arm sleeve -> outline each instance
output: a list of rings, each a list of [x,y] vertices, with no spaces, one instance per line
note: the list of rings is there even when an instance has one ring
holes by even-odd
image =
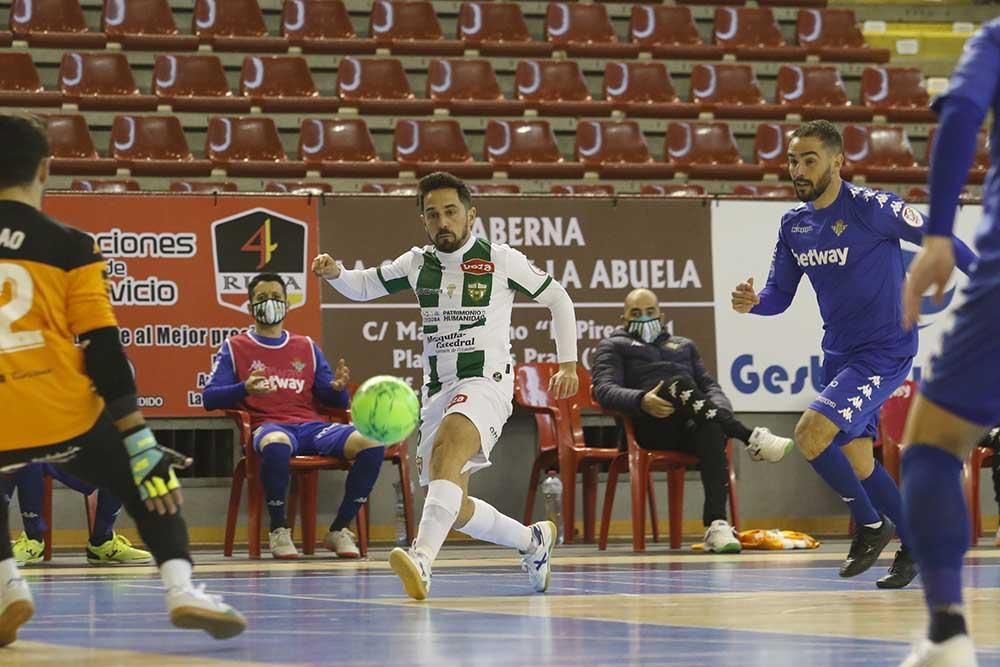
[[[802,272],[791,251],[783,240],[779,230],[779,236],[775,246],[768,278],[764,288],[758,295],[760,302],[751,309],[751,313],[764,316],[780,314],[785,311],[792,302],[802,276]]]
[[[223,409],[236,407],[247,395],[246,388],[235,372],[235,367],[227,340],[221,347],[217,354],[209,380],[202,392],[203,406],[205,410]]]
[[[984,117],[973,101],[963,97],[951,97],[937,106],[939,113],[939,124],[931,156],[929,177],[930,197],[930,211],[927,234],[942,236],[952,236],[956,207],[961,191],[967,180],[967,176],[975,155],[977,136]]]
[[[314,354],[316,362],[316,368],[312,390],[313,396],[325,405],[336,408],[347,408],[349,404],[348,393],[346,389],[337,391],[332,388],[331,384],[334,379],[333,371],[318,345],[313,343]]]
[[[411,288],[409,277],[409,271],[414,253],[419,252],[416,248],[400,256],[387,265],[359,270],[342,269],[338,277],[334,279],[327,279],[328,283],[342,295],[354,301],[368,301]]]
[[[608,338],[599,343],[596,349],[593,364],[591,370],[595,396],[599,404],[606,409],[633,416],[641,414],[641,401],[645,392],[640,389],[632,389],[624,386],[624,363],[613,342]]]
[[[545,272],[533,265],[524,254],[516,250],[509,249],[507,266],[509,287],[548,307],[552,316],[552,328],[557,350],[557,358],[560,363],[578,361],[576,322],[574,305],[564,287]]]
[[[733,409],[731,403],[722,390],[715,378],[709,373],[705,367],[697,347],[692,343],[690,348],[691,350],[691,363],[693,371],[693,378],[699,387],[712,401],[719,408],[732,413]]]

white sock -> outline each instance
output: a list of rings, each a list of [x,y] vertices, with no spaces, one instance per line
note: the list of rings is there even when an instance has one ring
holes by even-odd
[[[447,480],[435,480],[430,482],[416,539],[413,548],[420,550],[431,562],[435,560],[446,538],[458,515],[462,503],[463,491],[457,484]]]
[[[6,585],[11,580],[19,578],[19,574],[17,565],[15,559],[12,557],[7,559],[0,561],[0,592],[2,592],[2,587]],[[3,539],[8,539],[4,536],[0,536]]]
[[[165,588],[169,590],[174,588],[181,589],[191,587],[191,580],[193,567],[191,562],[185,559],[175,558],[164,562],[160,567],[160,575]]]
[[[501,513],[493,506],[477,498],[469,497],[475,508],[472,518],[458,530],[473,538],[517,549],[522,552],[528,551],[532,545],[532,532],[530,528],[511,518]]]

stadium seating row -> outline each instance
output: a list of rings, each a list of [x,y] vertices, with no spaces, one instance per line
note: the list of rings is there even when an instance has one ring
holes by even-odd
[[[45,107],[72,103],[82,109],[153,110],[165,105],[176,111],[249,112],[253,104],[265,112],[335,113],[345,106],[367,114],[420,115],[444,108],[457,115],[518,116],[531,109],[545,115],[602,116],[617,111],[636,117],[696,118],[705,112],[719,118],[782,119],[791,114],[848,121],[869,121],[877,114],[895,122],[933,122],[924,76],[919,69],[873,66],[862,70],[860,106],[849,101],[839,70],[833,65],[782,65],[778,71],[774,103],[766,102],[751,65],[734,63],[698,63],[692,68],[689,102],[679,100],[666,64],[661,61],[612,61],[605,65],[602,100],[593,100],[576,60],[522,60],[516,65],[513,100],[504,96],[488,59],[431,59],[428,64],[424,99],[415,97],[399,59],[343,57],[338,68],[335,97],[321,96],[305,59],[300,56],[245,56],[237,96],[230,90],[222,64],[216,55],[157,55],[149,93],[139,91],[124,53],[63,53],[59,75],[60,91],[44,90],[29,52],[0,52],[0,105]]]
[[[168,0],[104,0],[100,32],[89,31],[77,0],[13,0],[9,24],[14,38],[27,41],[31,47],[102,49],[109,41],[121,44],[126,50],[185,51],[205,46],[218,51],[255,52],[284,52],[294,46],[307,53],[364,54],[383,47],[394,54],[457,55],[474,48],[484,55],[545,56],[558,49],[573,57],[635,58],[641,52],[650,52],[657,58],[719,59],[726,54],[757,60],[800,61],[813,54],[824,60],[888,62],[890,50],[868,48],[851,9],[801,9],[796,20],[797,45],[787,44],[769,7],[719,7],[714,11],[713,44],[704,44],[688,7],[646,4],[633,5],[627,41],[618,38],[605,7],[599,3],[553,2],[548,4],[545,21],[545,41],[533,40],[518,3],[465,1],[460,6],[456,38],[445,38],[433,6],[428,0],[373,0],[367,37],[358,37],[341,0],[284,0],[280,36],[269,34],[256,0],[196,0],[190,34],[179,33]]]
[[[194,158],[179,120],[173,116],[117,116],[112,123],[108,158],[98,155],[83,117],[78,115],[47,116],[53,156],[52,170],[57,174],[114,174],[122,168],[134,175],[207,176],[218,170],[232,176],[300,177],[311,171],[330,178],[380,178],[410,171],[419,175],[441,170],[478,180],[500,172],[512,178],[579,178],[590,172],[607,179],[669,179],[680,173],[690,178],[750,180],[773,174],[783,178],[787,173],[786,150],[793,124],[762,123],[757,130],[753,163],[743,161],[728,123],[669,121],[661,160],[654,159],[641,128],[634,120],[582,120],[577,123],[573,160],[566,160],[560,153],[551,127],[546,120],[490,120],[486,126],[483,161],[474,160],[457,120],[402,119],[395,122],[392,160],[380,160],[364,119],[305,118],[301,123],[297,160],[288,159],[273,120],[265,116],[209,118],[203,158]],[[843,128],[847,161],[844,173],[882,182],[913,183],[926,181],[926,168],[917,164],[904,127],[847,125]],[[981,133],[976,163],[969,178],[981,183],[989,164],[985,133]],[[934,140],[933,129],[928,141],[928,155]]]

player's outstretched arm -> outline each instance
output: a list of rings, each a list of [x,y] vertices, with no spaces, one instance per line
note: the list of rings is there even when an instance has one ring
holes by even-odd
[[[351,270],[343,268],[331,255],[324,253],[315,257],[312,262],[312,270],[314,274],[323,279],[341,294],[352,301],[370,301],[400,291],[411,288],[409,277],[409,269],[412,259],[413,253],[409,252],[402,255],[388,265],[360,270]]]
[[[784,312],[792,302],[803,273],[792,253],[783,240],[779,232],[766,285],[758,294],[755,290],[752,277],[737,285],[731,294],[732,307],[736,312],[760,315],[775,315]]]

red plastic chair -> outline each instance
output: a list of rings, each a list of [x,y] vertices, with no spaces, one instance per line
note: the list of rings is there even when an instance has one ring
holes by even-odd
[[[603,100],[593,100],[578,63],[573,60],[526,60],[518,62],[515,73],[515,89],[517,99],[524,101],[529,109],[533,109],[544,115],[593,116],[608,116],[612,110],[611,102]]]
[[[674,172],[673,168],[661,162],[656,162],[651,155],[643,133],[637,122],[633,120],[611,121],[592,121],[587,120],[577,122],[574,156],[589,171],[596,171],[601,178],[618,179],[635,178],[639,179],[662,178],[671,178]]]
[[[306,169],[304,162],[288,160],[282,145],[273,118],[254,116],[250,117],[214,117],[209,119],[205,142],[205,154],[217,168],[225,169],[228,176],[272,176],[299,177],[305,175]]]
[[[691,74],[690,101],[719,118],[778,119],[784,119],[788,109],[780,105],[767,103],[761,93],[757,79],[750,64],[694,64]]]
[[[633,58],[639,54],[639,45],[631,43],[619,41],[604,5],[600,3],[550,2],[547,8],[545,23],[546,39],[557,48],[565,51],[570,57]]]
[[[168,105],[175,111],[244,112],[251,111],[251,99],[233,95],[219,57],[214,55],[158,55],[154,63],[153,78],[151,92],[157,96],[159,105]]]
[[[374,53],[376,48],[375,40],[358,37],[353,27],[346,7],[341,0],[285,0],[282,13],[282,34],[290,45],[300,47],[304,53],[361,54]]]
[[[121,168],[126,168],[133,175],[170,176],[208,176],[212,169],[212,161],[194,158],[189,148],[179,119],[174,116],[137,116],[125,115],[115,117],[112,123],[109,152]]]
[[[397,120],[395,127],[393,145],[393,156],[402,169],[415,171],[419,176],[442,170],[465,178],[487,178],[492,175],[493,167],[487,162],[476,162],[469,151],[460,124],[454,120]]]
[[[136,192],[141,191],[141,187],[137,181],[130,179],[75,179],[71,182],[70,189],[76,191],[100,193],[115,193]]]
[[[126,50],[179,51],[196,50],[198,46],[198,36],[182,34],[177,29],[168,0],[105,0],[101,22],[102,28],[110,41],[120,43]]]
[[[788,184],[737,184],[732,186],[732,194],[734,195],[751,197],[761,199],[775,199],[792,200],[796,198],[796,194],[792,185]]]
[[[889,49],[869,47],[865,42],[852,9],[827,9],[803,9],[798,12],[796,28],[798,42],[811,55],[819,56],[821,60],[848,62],[871,62],[884,63],[890,60],[891,53]]]
[[[170,192],[198,193],[239,192],[238,186],[235,182],[225,181],[183,181],[172,181],[169,186]]]
[[[990,468],[997,453],[991,448],[977,446],[972,451],[968,461],[963,465],[963,473],[967,502],[970,510],[971,536],[971,546],[977,546],[982,528],[982,516],[980,500],[980,472],[982,468]]]
[[[362,183],[360,192],[364,193],[379,194],[385,194],[397,196],[404,196],[411,197],[417,194],[417,183]]]
[[[90,32],[86,24],[81,4],[78,0],[14,0],[10,6],[9,25],[14,38],[27,41],[32,48],[42,47],[100,49],[105,47],[107,39],[103,33]]]
[[[686,7],[658,5],[634,5],[631,14],[629,32],[631,41],[640,47],[641,51],[651,52],[654,58],[712,60],[723,57],[723,49],[716,45],[705,44],[700,36],[690,9]]]
[[[336,98],[321,97],[319,91],[314,82],[306,58],[299,56],[246,56],[243,62],[240,79],[240,94],[248,98],[265,113],[300,112],[325,113],[335,113],[341,104]]]
[[[775,174],[782,178],[789,179],[789,169],[787,159],[787,149],[791,134],[798,126],[797,124],[781,123],[760,123],[757,127],[754,144],[754,152],[755,162],[769,174]]]
[[[435,106],[447,109],[452,113],[462,115],[481,115],[520,116],[525,108],[525,102],[518,100],[506,99],[498,83],[495,72],[489,60],[481,59],[434,59],[429,62],[426,84],[425,96],[435,102]]]
[[[680,118],[697,118],[700,110],[699,105],[683,102],[678,98],[665,63],[658,61],[627,61],[625,62],[610,62],[605,65],[603,84],[604,98],[611,103],[614,109],[622,111],[629,117]]]
[[[210,44],[214,50],[221,51],[250,52],[285,52],[288,48],[288,41],[283,37],[269,35],[257,0],[196,0],[192,17],[192,33],[198,36],[201,43]]]
[[[744,179],[752,180],[761,178],[764,169],[756,164],[747,164],[743,162],[730,126],[723,122],[696,122],[670,121],[667,125],[664,151],[666,162],[674,166],[677,171],[686,173],[693,178]]]
[[[47,474],[43,474],[42,517],[46,526],[43,536],[44,544],[43,561],[51,561],[53,550],[52,527],[52,488],[53,478]],[[97,500],[98,490],[84,497],[84,505],[87,522],[88,537],[93,531],[96,515]]]
[[[743,7],[723,7],[715,10],[714,19],[714,42],[727,53],[735,54],[737,58],[751,60],[772,60],[785,61],[804,60],[806,56],[806,49],[800,46],[788,45],[784,39],[771,9],[764,7],[757,8]]]
[[[881,449],[884,466],[889,474],[898,484],[900,480],[900,451],[906,422],[913,400],[916,396],[918,387],[914,381],[906,379],[893,393],[880,409],[879,425],[874,447]]]
[[[268,181],[264,187],[264,192],[275,192],[295,194],[314,195],[320,195],[333,192],[333,185],[327,182],[279,181]]]
[[[62,102],[62,94],[57,91],[45,91],[30,53],[25,51],[0,51],[0,106],[29,107],[60,107]]]
[[[903,126],[845,125],[843,129],[844,155],[852,173],[864,175],[870,181],[922,183],[927,181],[927,168],[917,164],[906,130]]]
[[[59,71],[60,87],[64,101],[75,103],[81,110],[156,110],[157,98],[153,95],[141,94],[135,83],[127,58],[124,54],[107,52],[89,53],[68,52],[63,54]]]
[[[640,195],[655,196],[684,197],[692,196],[697,197],[705,196],[706,192],[705,187],[699,184],[677,183],[679,184],[643,184],[640,190]]]
[[[460,8],[457,24],[457,37],[465,41],[467,47],[477,50],[482,55],[511,57],[515,56],[530,57],[545,57],[552,53],[553,45],[547,42],[534,41],[532,37],[518,3],[510,2],[463,2]]]
[[[489,120],[486,128],[484,144],[484,157],[493,165],[495,172],[504,172],[513,178],[578,178],[584,175],[584,166],[577,162],[567,162],[561,155],[551,126],[547,120],[528,120],[506,121]]]
[[[343,107],[355,107],[361,113],[419,115],[432,113],[435,105],[434,101],[416,98],[412,92],[403,65],[398,59],[390,58],[359,59],[352,57],[345,57],[339,62],[337,76],[336,91]]]
[[[506,183],[485,183],[483,184],[467,183],[471,193],[475,195],[484,194],[517,194],[521,192],[520,186],[516,184]]]
[[[979,184],[983,183],[991,165],[990,152],[990,142],[989,135],[985,128],[981,128],[978,134],[976,150],[973,162],[968,175],[968,182]],[[924,164],[930,164],[934,144],[936,137],[937,125],[931,127],[928,134]]]
[[[384,161],[379,158],[371,135],[365,121],[357,118],[349,119],[305,118],[301,124],[298,155],[310,170],[318,170],[324,177],[395,177],[399,171],[399,164],[393,161]]]
[[[559,184],[551,185],[549,190],[550,194],[574,196],[615,196],[615,189],[613,185],[600,183],[576,183],[574,184]]]
[[[82,115],[48,115],[44,117],[47,128],[48,140],[51,153],[50,169],[53,174],[76,174],[115,175],[117,168],[114,158],[103,158],[99,156],[89,131],[86,120]]]
[[[870,109],[852,104],[847,95],[839,68],[835,66],[816,66],[782,65],[778,72],[775,96],[776,103],[785,107],[789,113],[798,113],[805,119],[825,119],[851,121],[870,121],[873,115]]]
[[[861,93],[862,103],[876,114],[883,115],[891,122],[931,123],[936,122],[937,116],[929,107],[929,95],[926,88],[926,80],[920,68],[900,67],[867,67],[862,71],[861,84]]]
[[[375,0],[370,13],[369,36],[375,40],[377,46],[389,48],[392,53],[398,55],[414,54],[419,55],[461,55],[465,47],[463,41],[458,39],[445,39],[439,23],[432,3],[426,0]]]

